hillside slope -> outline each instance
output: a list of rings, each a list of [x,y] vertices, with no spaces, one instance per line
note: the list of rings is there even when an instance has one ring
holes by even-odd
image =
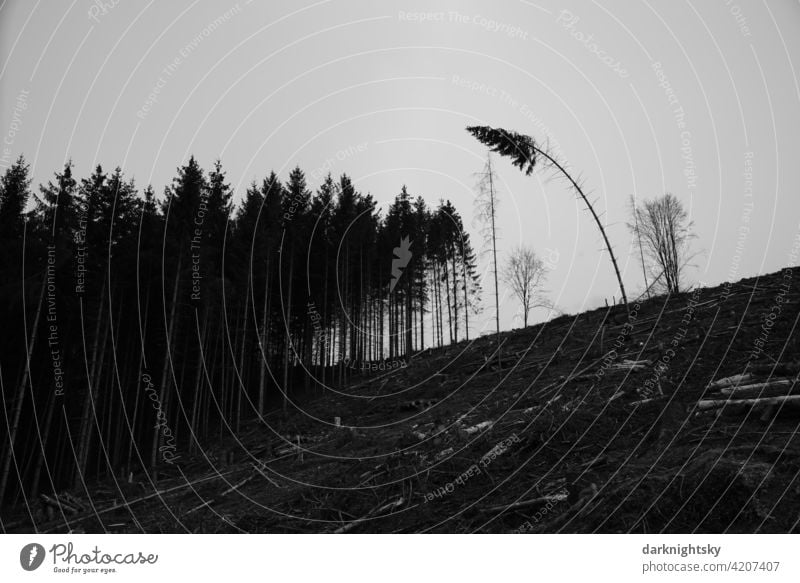
[[[630,316],[622,306],[588,312],[500,335],[501,367],[493,355],[497,340],[490,336],[417,355],[404,367],[362,378],[341,393],[331,391],[288,415],[274,413],[246,425],[237,437],[209,445],[203,455],[183,459],[162,473],[156,486],[144,475],[91,487],[92,497],[74,491],[76,511],[44,520],[36,509],[37,530],[104,532],[786,532],[799,530],[800,412],[794,398],[720,405],[733,389],[734,399],[798,395],[800,268],[782,272],[631,306]],[[727,382],[708,389],[708,383],[747,371],[752,377]],[[15,530],[34,530],[23,516]]]

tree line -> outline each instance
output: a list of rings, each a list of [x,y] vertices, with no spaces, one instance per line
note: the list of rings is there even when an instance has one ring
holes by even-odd
[[[302,170],[295,167],[283,181],[274,173],[247,188],[238,206],[219,160],[206,172],[192,156],[159,197],[150,185],[142,190],[118,168],[109,173],[98,165],[89,177],[76,178],[70,161],[46,184],[33,191],[27,163],[21,156],[0,178],[0,311],[4,333],[0,341],[0,386],[3,398],[0,503],[8,504],[71,487],[85,487],[87,480],[156,469],[198,449],[228,432],[237,432],[242,421],[347,383],[350,375],[404,363],[420,350],[470,338],[470,321],[480,310],[480,286],[475,254],[459,213],[450,201],[441,200],[434,209],[403,187],[384,213],[370,194],[359,193],[349,176],[327,177],[313,193]]]

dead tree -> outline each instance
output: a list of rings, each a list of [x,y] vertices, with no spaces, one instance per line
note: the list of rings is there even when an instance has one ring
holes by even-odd
[[[477,220],[480,222],[484,245],[491,250],[492,256],[496,315],[496,331],[499,343],[500,324],[499,319],[499,296],[497,250],[496,216],[498,204],[496,185],[496,174],[493,170],[491,156],[487,153],[487,160],[483,171],[479,173],[477,187],[478,193],[475,200]]]

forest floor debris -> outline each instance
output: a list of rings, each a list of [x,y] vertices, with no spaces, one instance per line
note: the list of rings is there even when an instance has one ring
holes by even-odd
[[[380,375],[356,377],[344,393],[331,391],[296,410],[255,419],[240,435],[206,447],[203,454],[235,451],[234,462],[222,468],[208,461],[212,456],[194,455],[166,470],[155,483],[144,472],[121,480],[105,479],[84,489],[43,497],[4,520],[6,531],[38,532],[66,532],[78,528],[91,532],[796,532],[800,527],[800,391],[796,390],[800,356],[800,276],[784,296],[783,318],[775,321],[764,341],[761,326],[771,295],[782,278],[780,273],[703,290],[704,303],[696,303],[689,293],[642,302],[636,321],[631,322],[624,349],[602,352],[591,345],[598,329],[625,322],[624,306],[600,309],[501,334],[502,366],[491,366],[499,343],[492,335],[415,355],[405,367]],[[659,388],[651,394],[641,391],[645,385]],[[40,507],[51,507],[50,518]]]

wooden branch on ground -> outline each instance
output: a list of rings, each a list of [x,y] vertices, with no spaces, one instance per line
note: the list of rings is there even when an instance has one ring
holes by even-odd
[[[609,365],[608,369],[618,371],[632,371],[647,369],[651,364],[649,360],[629,360],[625,359],[620,362]]]
[[[566,378],[549,384],[536,391],[531,393],[531,396],[543,396],[555,388],[564,386],[571,381],[577,379],[586,374],[588,370],[602,362],[612,352],[608,352],[592,362],[588,364],[574,374]],[[525,408],[523,412],[529,412],[540,406],[537,406]],[[549,404],[560,398],[560,394],[547,403]],[[512,411],[518,411],[521,409],[512,409]]]
[[[187,516],[203,508],[210,506],[214,501],[213,499],[210,499],[184,513],[184,516]]]
[[[224,491],[221,496],[224,496],[236,490],[240,487],[252,480],[256,475],[252,474],[251,475],[242,480],[238,483]]]
[[[333,532],[335,534],[342,534],[351,530],[360,524],[370,519],[376,515],[387,510],[397,508],[404,503],[405,499],[402,496],[396,500],[379,507],[377,507],[372,510],[366,515],[342,526]]]
[[[551,502],[560,502],[566,500],[568,496],[564,493],[539,497],[510,504],[492,506],[479,509],[479,512],[484,513],[501,513],[509,510],[513,510],[535,506],[540,506],[545,505]]]
[[[85,504],[79,499],[68,492],[64,492],[58,495],[58,497],[61,500],[65,501],[70,505],[75,507],[80,511],[86,510]]]
[[[42,493],[40,497],[45,504],[52,507],[70,514],[76,514],[80,511],[77,507],[72,505],[61,499],[58,495],[54,498]]]
[[[627,404],[634,406],[646,405],[650,404],[664,400],[667,396],[661,395],[662,396],[652,397],[648,398],[637,401],[633,401]]]
[[[269,482],[278,488],[284,488],[276,482],[260,467],[253,463],[254,470],[256,471]]]
[[[204,482],[222,478],[227,475],[237,470],[232,469],[222,473],[216,473],[199,479],[162,490],[143,496],[116,504],[101,510],[97,510],[80,517],[77,517],[70,522],[77,523],[91,517],[99,517],[99,515],[123,508],[127,509],[132,505],[187,488],[191,487]],[[49,533],[65,524],[59,521],[59,524],[41,532],[43,533]]]

